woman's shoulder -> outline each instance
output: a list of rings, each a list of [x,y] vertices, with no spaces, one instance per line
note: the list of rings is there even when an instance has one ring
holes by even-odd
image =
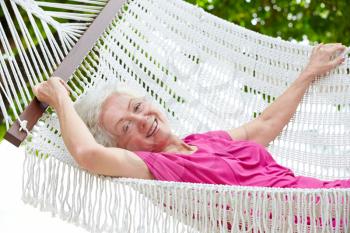
[[[188,141],[196,139],[209,138],[218,138],[227,140],[231,141],[233,140],[228,131],[224,130],[209,130],[211,131],[207,131],[199,133],[192,133],[184,137],[183,140]]]
[[[149,169],[145,160],[145,156],[146,152],[137,151],[128,151],[128,154],[124,153],[124,158],[123,156],[122,162],[127,171],[128,175],[127,173],[125,176],[126,177],[141,179],[155,179],[155,178]]]

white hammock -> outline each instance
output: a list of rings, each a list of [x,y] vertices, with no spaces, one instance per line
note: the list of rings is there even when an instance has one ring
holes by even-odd
[[[307,61],[312,48],[266,36],[240,27],[209,14],[199,8],[179,0],[130,0],[103,35],[70,80],[69,84],[75,97],[84,99],[84,93],[94,90],[95,85],[106,79],[115,78],[137,88],[154,99],[154,103],[166,114],[176,134],[181,137],[191,133],[234,128],[252,119],[261,112],[295,80]],[[112,178],[92,175],[80,169],[68,153],[60,136],[58,120],[55,114],[46,113],[33,131],[33,136],[26,141],[26,154],[23,177],[23,200],[95,232],[154,232],[157,228],[162,232],[253,232],[350,232],[350,189],[290,189],[183,183],[121,178]],[[1,48],[0,57],[1,93],[5,96],[16,118],[31,97],[22,77],[28,77],[31,86],[47,78],[84,31],[87,25],[102,8],[106,1],[75,0],[68,4],[39,2],[20,0],[10,0],[8,6],[1,0],[0,5],[21,59],[16,61],[1,22],[0,29]],[[327,180],[350,178],[350,62],[349,56],[345,63],[327,76],[317,80],[307,91],[294,116],[278,137],[267,148],[279,164],[291,168],[296,174]],[[23,22],[17,4],[26,10],[39,42],[40,54],[35,48]],[[9,5],[17,15],[17,21],[22,34],[18,35],[7,9]],[[2,99],[0,106],[8,127],[12,121]],[[71,9],[69,14],[45,10],[46,6]],[[141,206],[144,211],[139,217],[129,211],[136,206]],[[42,38],[37,26],[39,22],[45,30],[47,41]],[[59,18],[68,18],[74,22],[60,23]],[[58,33],[58,37],[54,37],[51,31],[53,27]],[[25,52],[22,42],[29,48]],[[164,224],[159,224],[160,219],[164,219]]]

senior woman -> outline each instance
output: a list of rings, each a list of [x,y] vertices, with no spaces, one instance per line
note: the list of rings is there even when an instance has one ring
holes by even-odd
[[[306,90],[316,77],[325,74],[346,60],[341,54],[346,49],[341,43],[321,44],[314,47],[308,63],[299,76],[282,95],[277,98],[259,117],[237,128],[225,130],[216,130],[203,133],[192,134],[182,139],[172,133],[166,118],[164,114],[143,98],[138,96],[123,88],[116,88],[111,92],[106,89],[102,90],[103,95],[91,101],[83,101],[75,106],[69,97],[66,84],[60,79],[55,77],[34,87],[34,93],[40,101],[46,102],[56,110],[59,119],[63,140],[68,150],[81,167],[93,173],[117,177],[125,177],[199,183],[226,184],[250,186],[315,188],[340,187],[350,187],[350,180],[325,181],[303,176],[295,176],[291,170],[276,163],[265,147],[278,135],[293,115]]]

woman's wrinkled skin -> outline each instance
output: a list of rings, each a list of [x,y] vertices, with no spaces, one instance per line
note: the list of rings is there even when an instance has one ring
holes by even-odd
[[[123,148],[132,151],[151,151],[155,152],[168,151],[181,151],[185,153],[191,153],[195,148],[185,143],[176,136],[172,134],[168,121],[163,113],[144,98],[135,97],[122,93],[117,93],[110,96],[104,101],[99,118],[99,123],[117,142],[117,147]]]
[[[69,87],[59,77],[53,77],[48,80],[39,84],[32,89],[34,93],[40,101],[47,103],[55,109],[58,117],[63,140],[69,152],[81,167],[93,173],[110,176],[155,179],[142,159],[136,155],[135,151],[168,152],[182,154],[193,154],[198,148],[186,143],[171,132],[169,123],[161,111],[148,102],[121,92],[109,96],[103,103],[98,118],[98,123],[116,142],[114,147],[108,147],[97,142],[90,130],[77,113],[68,94]],[[327,73],[345,61],[345,46],[339,43],[321,44],[314,47],[312,51],[308,62],[296,80],[270,105],[262,113],[262,117],[254,119],[239,127],[226,129],[231,137],[237,140],[251,140],[266,147],[278,136],[295,112],[297,107],[309,85],[319,77]]]

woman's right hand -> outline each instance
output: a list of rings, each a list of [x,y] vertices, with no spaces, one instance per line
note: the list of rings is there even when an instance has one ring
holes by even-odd
[[[345,61],[345,59],[342,53],[346,48],[345,46],[340,43],[331,43],[329,44],[320,44],[314,47],[311,55],[309,59],[309,62],[302,72],[306,73],[314,79],[318,76],[321,76],[326,74],[333,69]]]
[[[68,86],[61,78],[57,77],[51,77],[51,78],[33,87],[33,92],[38,99],[39,100],[48,104],[54,108],[58,107],[59,98],[64,97],[69,97],[69,90]]]

